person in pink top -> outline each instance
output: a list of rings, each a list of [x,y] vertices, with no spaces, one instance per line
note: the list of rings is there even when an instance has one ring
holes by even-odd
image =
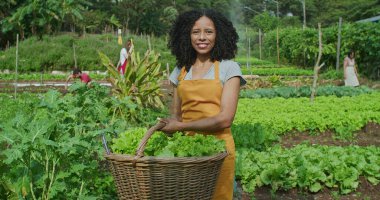
[[[75,68],[73,71],[74,72],[70,75],[68,77],[66,81],[65,89],[67,89],[68,82],[72,79],[78,78],[82,81],[81,82],[89,85],[91,81],[91,80],[90,76],[86,73],[82,73],[80,69]]]

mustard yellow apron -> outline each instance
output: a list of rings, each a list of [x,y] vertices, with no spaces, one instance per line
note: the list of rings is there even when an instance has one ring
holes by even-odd
[[[220,113],[221,107],[221,99],[223,87],[219,78],[219,63],[217,60],[214,64],[215,72],[215,79],[183,80],[187,72],[183,66],[182,70],[178,78],[179,82],[177,89],[181,102],[182,118],[183,122],[195,121],[200,119],[214,116]],[[203,133],[206,134],[211,134],[216,136],[217,138],[225,140],[227,150],[229,154],[225,159],[222,165],[221,171],[217,183],[213,198],[215,200],[231,200],[233,196],[233,183],[234,177],[235,155],[235,146],[230,127],[221,131],[212,133]]]

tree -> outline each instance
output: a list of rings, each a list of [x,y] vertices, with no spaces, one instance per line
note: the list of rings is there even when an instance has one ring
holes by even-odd
[[[278,23],[278,19],[274,16],[270,15],[269,12],[265,12],[263,13],[255,16],[251,21],[252,26],[258,29],[262,29],[264,32],[268,32],[276,28]]]
[[[38,35],[41,39],[43,34],[50,33],[61,30],[61,24],[66,20],[66,16],[73,18],[72,22],[75,23],[77,19],[82,19],[81,11],[85,10],[84,5],[88,5],[88,2],[84,0],[71,1],[61,0],[27,0],[20,4],[17,8],[14,13],[2,20],[2,32],[5,33],[15,31],[19,32],[22,39],[25,34]]]

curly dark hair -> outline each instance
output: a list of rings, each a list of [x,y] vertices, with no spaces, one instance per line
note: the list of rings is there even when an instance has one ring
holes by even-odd
[[[194,10],[183,13],[177,17],[170,31],[169,35],[168,48],[170,48],[172,54],[176,57],[177,63],[176,63],[178,68],[185,66],[187,71],[189,70],[192,64],[194,64],[196,57],[196,52],[193,48],[191,42],[191,32],[192,28],[197,20],[203,16],[205,16],[212,20],[215,26],[216,30],[216,36],[215,45],[211,51],[211,61],[226,59],[230,59],[234,58],[237,51],[237,42],[239,37],[236,31],[231,22],[224,16],[220,13],[216,11],[209,9],[204,10]]]

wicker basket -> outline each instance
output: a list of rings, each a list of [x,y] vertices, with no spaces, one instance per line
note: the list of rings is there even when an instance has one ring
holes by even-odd
[[[185,199],[194,200],[199,199],[204,200],[212,198],[216,183],[222,163],[227,154],[226,152],[217,154],[213,156],[201,157],[188,157],[166,158],[154,157],[150,156],[144,157],[143,154],[147,141],[153,133],[164,126],[159,123],[148,130],[141,142],[137,151],[136,156],[125,155],[109,153],[106,143],[105,144],[108,154],[104,157],[109,161],[111,171],[114,177],[119,198],[122,199],[144,200],[149,199],[156,200]]]

